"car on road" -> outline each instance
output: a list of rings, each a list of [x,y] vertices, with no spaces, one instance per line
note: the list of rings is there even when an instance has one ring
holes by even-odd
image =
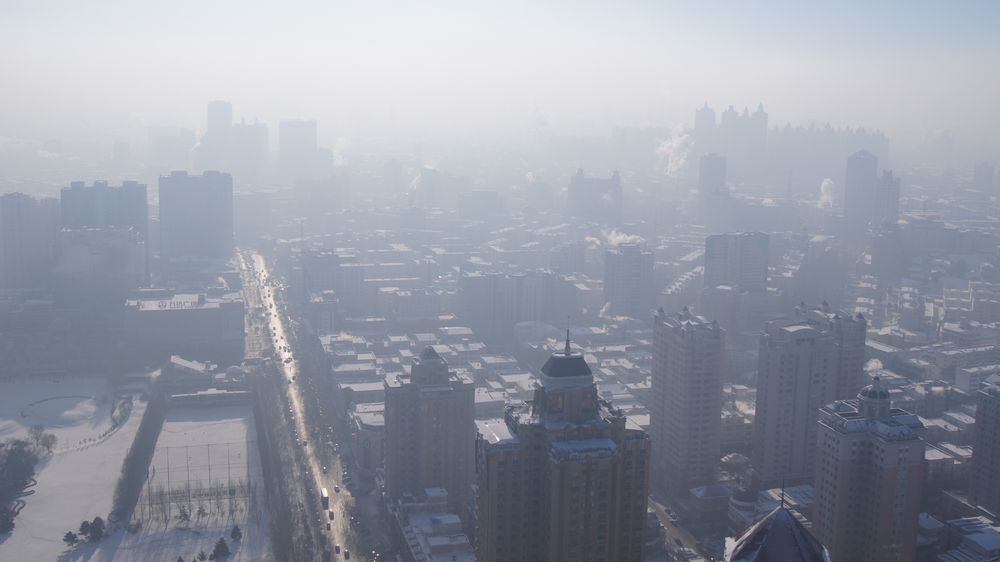
[[[340,554],[341,550],[341,547],[339,543],[335,545],[335,553]]]
[[[344,558],[349,560],[350,558],[350,552],[349,550],[345,550],[344,553]]]
[[[334,488],[335,493],[339,493],[340,491],[340,487],[339,485],[335,485]]]
[[[331,530],[331,522],[328,521],[326,524],[326,528],[328,531]]]

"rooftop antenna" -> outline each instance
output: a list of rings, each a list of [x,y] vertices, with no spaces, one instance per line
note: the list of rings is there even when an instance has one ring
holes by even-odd
[[[565,351],[565,355],[569,356],[571,354],[570,337],[570,331],[568,327],[566,331]]]
[[[781,508],[785,508],[785,479],[786,478],[782,477],[781,485],[780,498],[780,506]]]

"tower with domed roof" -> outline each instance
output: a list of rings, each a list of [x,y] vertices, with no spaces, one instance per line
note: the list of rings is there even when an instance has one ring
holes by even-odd
[[[924,479],[924,457],[923,424],[917,416],[892,406],[890,393],[884,382],[876,376],[870,385],[860,391],[856,399],[834,402],[820,409],[814,484],[813,533],[829,550],[833,562],[902,562],[916,559],[917,526]]]
[[[646,506],[648,493],[650,442],[645,432],[625,418],[623,413],[599,398],[591,370],[581,352],[573,349],[567,334],[566,342],[544,363],[532,402],[523,406],[509,405],[504,419],[476,421],[479,431],[477,454],[477,485],[476,548],[477,560],[487,562],[503,560],[556,561],[603,560],[610,562],[641,561],[644,555]]]

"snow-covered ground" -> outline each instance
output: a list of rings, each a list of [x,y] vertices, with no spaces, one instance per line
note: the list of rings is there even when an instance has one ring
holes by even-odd
[[[117,430],[112,427],[113,388],[106,378],[61,376],[27,380],[3,381],[0,385],[0,438],[23,437],[31,425],[40,424],[59,438],[53,455],[36,467],[36,484],[24,498],[25,505],[15,520],[15,530],[5,539],[0,536],[0,560],[61,560],[65,547],[61,538],[67,530],[76,530],[82,520],[99,516],[106,518],[111,508],[114,490],[126,451],[130,447],[145,409],[144,403],[134,399],[131,414]]]
[[[171,408],[156,446],[148,480],[132,521],[142,525],[136,533],[122,533],[101,544],[94,559],[112,561],[151,560],[174,561],[180,556],[189,561],[201,551],[211,553],[213,545],[221,537],[225,538],[233,554],[228,560],[235,562],[256,562],[270,559],[267,516],[265,512],[262,473],[255,437],[253,415],[249,406],[189,406]],[[244,537],[236,543],[229,538],[234,524],[240,527]],[[190,521],[181,520],[182,509],[188,510]]]
[[[112,424],[113,417],[122,419],[121,400],[106,377],[62,377],[0,382],[0,439],[27,436],[29,427],[39,423],[59,439],[52,455],[36,468],[36,485],[31,488],[12,534],[0,538],[0,560],[60,561],[175,561],[179,555],[190,561],[202,550],[209,554],[218,538],[225,537],[234,555],[228,559],[233,562],[255,562],[269,559],[268,522],[264,507],[264,492],[252,414],[249,406],[172,407],[159,437],[147,485],[133,521],[143,521],[136,534],[120,530],[99,543],[68,548],[61,540],[66,531],[78,529],[81,520],[108,516],[125,453],[131,445],[147,405],[134,398],[130,414],[118,428]],[[168,471],[174,499],[167,522],[147,489],[166,488]],[[177,518],[182,503],[188,505],[188,482],[192,493],[191,522],[184,523]],[[241,541],[231,541],[230,531],[236,523],[244,533]],[[211,496],[211,487],[221,485],[225,493],[220,502]],[[236,488],[236,498],[229,499],[229,483]],[[197,506],[201,505],[205,514],[199,518]]]
[[[58,436],[57,451],[84,445],[83,440],[99,438],[102,433],[110,428],[114,391],[107,378],[90,376],[76,377],[68,376],[47,376],[34,379],[19,379],[0,382],[0,439],[14,437],[25,438],[31,425],[39,424]]]

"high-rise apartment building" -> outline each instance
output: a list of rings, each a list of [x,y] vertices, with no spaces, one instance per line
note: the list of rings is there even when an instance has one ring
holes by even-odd
[[[652,310],[655,298],[653,274],[654,258],[653,253],[644,249],[639,244],[621,244],[605,250],[604,275],[604,301],[611,304],[610,309],[613,313],[647,319]]]
[[[217,135],[226,135],[233,123],[233,115],[232,106],[230,102],[222,100],[212,100],[207,105],[207,123],[206,130],[208,134]]]
[[[820,327],[796,320],[778,320],[768,322],[761,334],[758,361],[758,384],[754,422],[753,459],[754,483],[762,489],[785,485],[797,485],[811,482],[814,469],[818,409],[833,400],[839,349],[833,335]]]
[[[726,155],[730,175],[738,179],[759,180],[764,169],[764,164],[767,155],[768,115],[761,103],[752,114],[746,107],[740,113],[731,105],[720,114],[720,122],[716,132],[716,151]]]
[[[814,485],[815,500],[812,510],[813,532],[828,549],[833,562],[903,562],[916,560],[917,531],[925,469],[924,460],[925,444],[921,437],[923,426],[918,416],[891,407],[889,391],[876,377],[871,385],[861,390],[856,400],[833,402],[820,410]]]
[[[124,181],[121,186],[111,186],[105,181],[96,181],[90,186],[81,181],[73,181],[69,187],[61,189],[60,199],[61,223],[63,228],[83,228],[132,227],[145,241],[148,237],[148,205],[146,185],[135,181]]]
[[[242,121],[231,126],[229,158],[229,169],[241,186],[258,181],[263,177],[268,168],[269,152],[269,131],[266,123],[256,122],[250,123]]]
[[[0,196],[0,288],[15,289],[40,288],[47,284],[53,259],[55,239],[59,229],[59,201],[51,198],[36,199],[23,193],[11,193]]]
[[[708,153],[714,145],[716,134],[716,115],[715,110],[708,106],[707,102],[700,108],[696,109],[695,113],[694,128],[693,132],[697,150],[703,154]]]
[[[866,322],[845,312],[833,312],[824,308],[809,310],[801,306],[796,308],[794,317],[767,322],[760,336],[753,448],[753,467],[754,485],[765,488],[809,483],[813,479],[817,428],[816,422],[819,409],[826,404],[855,394],[860,384],[852,387],[850,381],[859,381],[863,374]]]
[[[890,224],[895,224],[899,218],[900,186],[900,178],[894,176],[891,170],[884,170],[880,178],[874,195],[873,224],[880,227],[883,223]]]
[[[230,170],[230,158],[233,117],[232,105],[228,101],[214,100],[207,103],[207,117],[206,128],[192,152],[192,158],[194,169],[198,171],[211,170]]]
[[[502,346],[514,343],[515,325],[520,322],[533,321],[550,322],[565,321],[565,314],[560,315],[558,287],[558,276],[550,270],[534,270],[523,273],[504,273],[497,271],[484,271],[473,270],[462,272],[458,279],[458,313],[461,319],[489,344]]]
[[[464,516],[468,515],[472,488],[474,483],[476,430],[474,411],[475,394],[473,382],[467,376],[449,372],[448,363],[429,345],[412,363],[409,375],[391,374],[385,380],[384,446],[385,456],[385,492],[388,498],[399,499],[405,494],[420,495],[428,488],[446,488],[448,493],[450,511]]]
[[[95,181],[90,187],[81,181],[73,181],[69,187],[61,189],[60,200],[61,224],[63,229],[108,228],[117,230],[125,228],[133,230],[144,248],[141,257],[144,280],[149,281],[149,219],[147,189],[147,185],[134,181],[125,181],[119,186],[111,186],[105,181]]]
[[[229,259],[232,255],[234,247],[233,184],[230,174],[207,170],[203,175],[191,175],[183,171],[173,171],[170,175],[159,177],[159,201],[160,257],[167,260],[178,258]]]
[[[720,453],[722,400],[723,396],[723,361],[725,349],[725,331],[716,323],[695,315],[686,308],[682,312],[667,314],[661,308],[654,317],[654,347],[652,377],[652,403],[650,407],[650,429],[654,455],[653,466],[656,482],[672,495],[682,495],[692,487],[708,484],[715,480]]]
[[[641,561],[643,556],[649,471],[650,442],[645,432],[629,423],[623,413],[599,399],[591,370],[581,354],[572,350],[568,338],[564,350],[553,354],[541,370],[541,382],[530,405],[509,408],[503,420],[479,421],[477,472],[477,559],[482,562],[511,561]]]
[[[865,227],[872,220],[878,179],[877,175],[878,161],[875,155],[866,150],[860,150],[851,155],[847,161],[844,189],[844,216],[852,228]]]
[[[972,502],[995,514],[1000,514],[1000,386],[993,384],[987,384],[977,392],[977,406],[973,442],[971,497]]]
[[[740,290],[753,293],[763,292],[767,290],[769,239],[767,234],[759,232],[743,232],[707,236],[705,243],[705,287],[715,287],[721,285],[727,285]]]

